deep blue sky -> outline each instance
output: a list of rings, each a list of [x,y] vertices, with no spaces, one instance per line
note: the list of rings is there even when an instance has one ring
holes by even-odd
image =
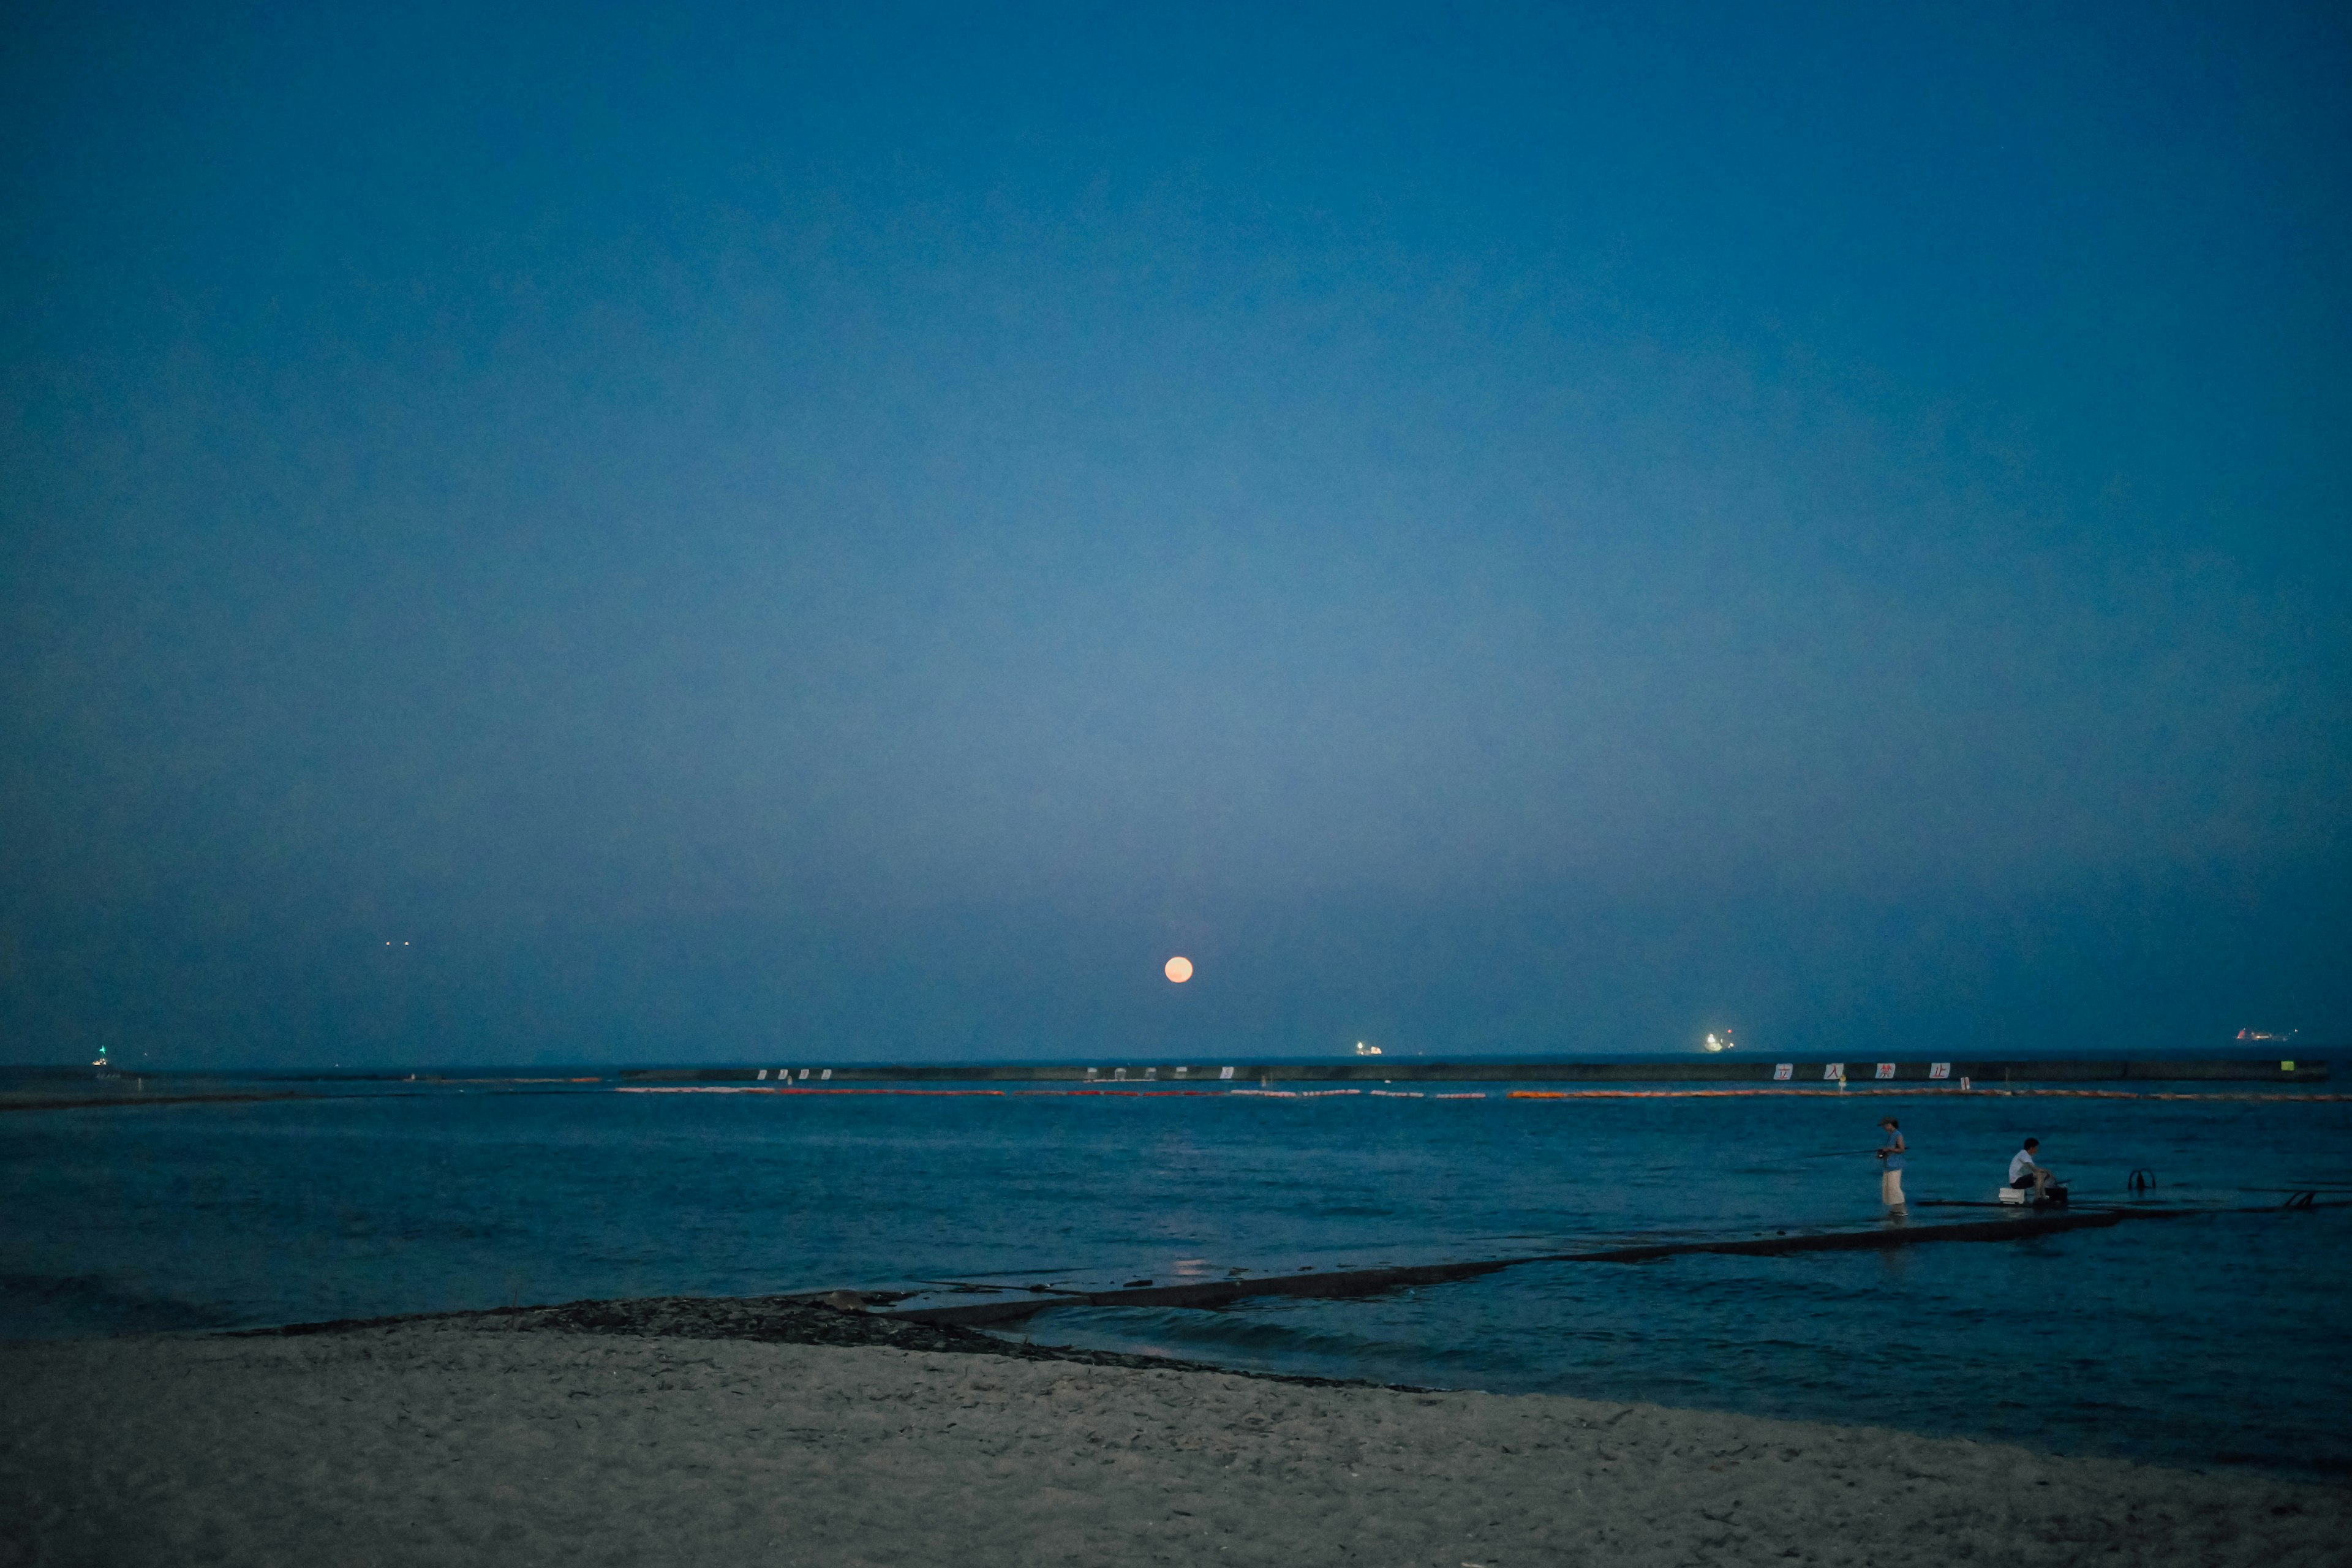
[[[2217,1046],[2242,1026],[2352,1034],[2352,28],[2340,6],[795,8],[18,7],[0,42],[0,1060],[84,1059],[100,1044],[162,1064],[1177,1054],[1683,1049],[1726,1024],[1767,1052]],[[1158,976],[1173,951],[1201,964],[1181,992]]]

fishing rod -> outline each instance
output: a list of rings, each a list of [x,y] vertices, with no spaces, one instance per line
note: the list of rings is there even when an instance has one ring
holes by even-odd
[[[1882,1152],[1877,1148],[1864,1150],[1838,1151],[1806,1154],[1799,1157],[1807,1159],[1819,1158],[1845,1157],[1857,1154],[1874,1154]]]

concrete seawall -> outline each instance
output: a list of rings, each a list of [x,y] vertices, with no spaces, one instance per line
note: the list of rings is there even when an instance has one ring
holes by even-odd
[[[1791,1058],[1787,1080],[1775,1079],[1779,1062],[1768,1058],[1671,1058],[1651,1062],[1474,1059],[1449,1061],[1351,1058],[1326,1063],[1226,1061],[965,1065],[846,1064],[793,1060],[786,1055],[780,1068],[695,1067],[631,1069],[619,1075],[624,1082],[772,1082],[778,1071],[807,1072],[807,1083],[923,1083],[1023,1082],[1200,1086],[1274,1082],[1401,1083],[1656,1083],[1787,1084],[1834,1089],[1828,1058]],[[1846,1081],[1860,1087],[1879,1082],[1971,1084],[2221,1081],[2284,1084],[2327,1081],[2330,1073],[2326,1060],[2170,1059],[2082,1058],[2055,1060],[1897,1061],[1885,1079],[1874,1061],[1843,1062]]]

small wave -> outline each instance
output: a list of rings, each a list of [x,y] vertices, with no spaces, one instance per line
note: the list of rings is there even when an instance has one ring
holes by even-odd
[[[133,1289],[100,1275],[54,1276],[0,1274],[0,1339],[17,1340],[75,1338],[97,1334],[178,1331],[226,1326],[233,1321],[222,1311],[176,1298]]]
[[[1349,1322],[1345,1315],[1326,1311],[1243,1310],[1193,1311],[1124,1308],[1072,1310],[1038,1324],[1031,1336],[1040,1342],[1209,1361],[1242,1369],[1276,1371],[1342,1378],[1413,1375],[1416,1381],[1474,1382],[1493,1358],[1481,1351],[1431,1346],[1406,1334],[1391,1337],[1378,1333],[1378,1321]]]

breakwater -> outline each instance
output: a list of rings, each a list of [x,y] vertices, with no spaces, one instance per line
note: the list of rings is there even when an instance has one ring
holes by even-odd
[[[2220,1081],[2284,1083],[2327,1081],[2328,1063],[2318,1059],[2128,1059],[1839,1061],[1827,1058],[1664,1058],[1652,1061],[1349,1058],[1334,1061],[1190,1061],[935,1065],[812,1062],[786,1058],[777,1067],[719,1066],[636,1068],[618,1074],[623,1083],[745,1083],[789,1081],[798,1084],[1025,1082],[1086,1084],[1263,1085],[1278,1082],[1387,1083],[1659,1083],[1780,1084],[1835,1089],[1839,1083],[1970,1084]]]

